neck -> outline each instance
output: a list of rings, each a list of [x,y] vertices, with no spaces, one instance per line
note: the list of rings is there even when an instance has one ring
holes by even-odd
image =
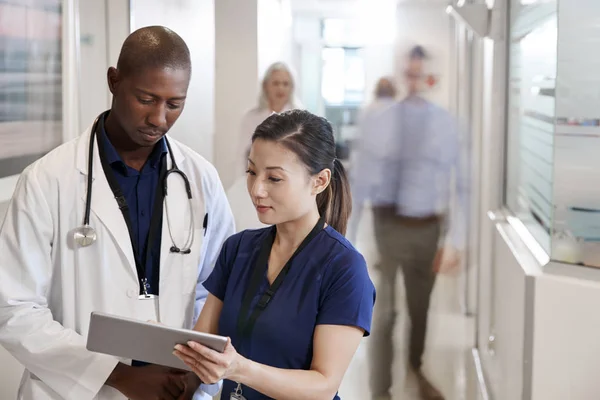
[[[278,224],[274,244],[278,247],[285,250],[292,251],[299,247],[303,240],[305,239],[315,226],[320,217],[316,205],[315,208],[308,213],[296,220]]]
[[[152,152],[153,147],[143,147],[138,145],[129,139],[129,137],[122,127],[118,123],[111,113],[108,114],[104,125],[106,134],[111,143],[125,164],[134,169],[140,170],[146,162]]]
[[[270,105],[269,105],[272,111],[278,113],[282,112],[286,105],[286,102],[282,102],[284,103],[270,103]]]

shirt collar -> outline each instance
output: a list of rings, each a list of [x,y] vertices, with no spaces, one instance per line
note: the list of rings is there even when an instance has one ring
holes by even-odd
[[[107,112],[100,118],[99,125],[99,132],[104,145],[106,159],[110,165],[118,164],[124,166],[126,165],[110,141],[105,130],[105,119],[108,114]],[[149,157],[149,164],[152,168],[156,168],[163,155],[167,154],[168,150],[165,137],[162,137],[155,145]]]

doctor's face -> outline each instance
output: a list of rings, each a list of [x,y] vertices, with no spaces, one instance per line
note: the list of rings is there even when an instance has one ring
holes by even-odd
[[[180,116],[183,110],[190,78],[190,72],[184,68],[149,68],[123,77],[116,69],[111,68],[108,75],[110,89],[113,95],[111,114],[115,116],[119,124],[127,135],[131,142],[141,147],[150,147],[155,145],[169,130]]]
[[[271,106],[284,105],[289,102],[292,89],[292,82],[290,74],[284,70],[276,70],[271,74],[269,78],[265,83],[265,89],[268,100]]]
[[[294,153],[281,144],[274,142],[257,139],[252,144],[248,162],[247,183],[248,192],[256,209],[259,220],[265,224],[278,224],[295,220],[308,213],[316,204],[316,197],[318,185],[317,178],[311,177],[306,167]]]

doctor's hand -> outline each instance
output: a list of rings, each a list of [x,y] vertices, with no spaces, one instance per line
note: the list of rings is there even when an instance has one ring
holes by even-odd
[[[244,359],[241,355],[239,355],[231,343],[229,338],[224,351],[220,353],[198,343],[194,342],[188,342],[187,346],[183,345],[177,345],[173,354],[179,358],[194,371],[194,372],[204,383],[211,384],[215,383],[223,379],[234,379],[240,372]]]
[[[202,383],[200,379],[194,372],[189,372],[181,377],[183,381],[185,389],[177,399],[178,400],[192,400],[194,395],[196,391],[200,385]]]
[[[181,399],[182,394],[186,392],[186,384],[184,380],[186,373],[188,372],[172,368],[155,365],[150,365],[138,367],[134,367],[119,363],[109,378],[106,383],[119,391],[129,399],[134,400],[177,400]]]

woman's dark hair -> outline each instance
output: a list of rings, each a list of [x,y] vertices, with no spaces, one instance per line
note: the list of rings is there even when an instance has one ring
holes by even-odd
[[[344,167],[336,157],[335,151],[336,147],[332,127],[326,119],[303,110],[291,110],[278,114],[273,114],[257,127],[252,138],[253,142],[258,139],[279,143],[296,154],[305,165],[311,175],[315,175],[325,169],[330,169],[332,173],[331,180],[326,190],[317,195],[317,204],[320,215],[325,217],[325,222],[344,236],[352,206],[350,187]]]

